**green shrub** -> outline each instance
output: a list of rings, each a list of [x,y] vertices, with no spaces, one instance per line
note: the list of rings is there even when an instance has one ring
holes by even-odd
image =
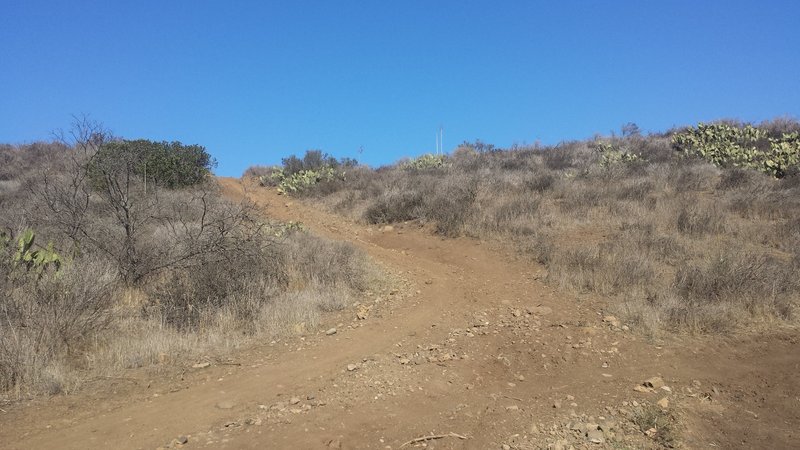
[[[101,146],[90,163],[89,172],[94,185],[102,188],[105,179],[122,174],[133,174],[161,186],[174,189],[198,184],[208,177],[216,162],[202,145],[185,145],[179,142],[158,142],[141,139],[108,142]]]

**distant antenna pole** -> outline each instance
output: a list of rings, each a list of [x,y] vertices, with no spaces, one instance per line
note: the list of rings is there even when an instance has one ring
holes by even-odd
[[[440,125],[440,143],[441,153],[443,153],[443,127],[444,126]]]

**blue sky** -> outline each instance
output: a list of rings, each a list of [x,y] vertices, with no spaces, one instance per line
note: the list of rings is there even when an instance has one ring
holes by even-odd
[[[800,2],[794,1],[314,1],[253,2],[165,1],[0,1],[0,142],[21,143],[48,138],[52,130],[69,126],[71,114],[88,113],[120,136],[203,144],[219,160],[218,174],[239,175],[248,165],[276,163],[283,156],[315,148],[375,165],[434,150],[436,129],[442,124],[446,151],[465,140],[478,139],[501,146],[539,141],[548,144],[610,132],[631,121],[652,132],[719,117],[757,121],[782,115],[800,117]]]

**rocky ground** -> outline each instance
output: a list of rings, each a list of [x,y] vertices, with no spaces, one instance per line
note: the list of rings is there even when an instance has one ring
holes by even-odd
[[[391,287],[369,293],[343,312],[330,315],[322,328],[242,351],[225,360],[188,361],[182,373],[132,373],[130,378],[99,381],[96,392],[12,405],[0,411],[0,448],[342,448],[594,449],[613,448],[796,448],[800,443],[800,356],[797,330],[791,329],[733,337],[675,337],[659,342],[647,340],[612,314],[604,298],[560,292],[543,283],[544,268],[519,260],[511,252],[469,239],[441,239],[415,224],[381,228],[358,225],[263,189],[246,191],[238,180],[222,179],[228,196],[250,195],[271,217],[302,222],[314,232],[358,245],[392,276]]]

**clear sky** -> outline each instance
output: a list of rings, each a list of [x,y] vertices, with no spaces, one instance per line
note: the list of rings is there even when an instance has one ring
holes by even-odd
[[[623,123],[634,122],[648,132],[720,117],[757,121],[778,116],[800,117],[800,1],[788,1],[406,1],[124,1],[70,1],[0,0],[0,142],[21,143],[47,138],[52,130],[69,126],[71,114],[88,113],[120,136],[203,144],[219,160],[218,174],[239,175],[250,164],[280,162],[280,157],[314,148],[376,165],[434,150],[436,129],[442,124],[446,151],[465,140],[481,140],[501,146],[539,141],[546,144],[618,130]]]

